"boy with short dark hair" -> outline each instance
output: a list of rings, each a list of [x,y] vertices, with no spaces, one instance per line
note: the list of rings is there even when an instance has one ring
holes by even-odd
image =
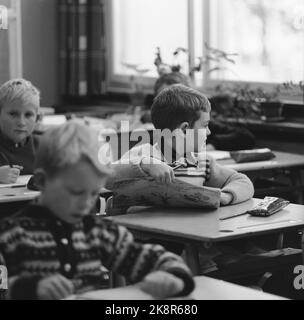
[[[141,158],[143,162],[152,161],[154,158],[170,165],[178,164],[182,164],[181,171],[185,167],[194,167],[201,172],[203,184],[207,187],[221,188],[221,205],[233,204],[245,201],[253,197],[254,191],[252,183],[247,176],[232,169],[220,165],[211,157],[205,154],[206,138],[210,133],[209,126],[211,106],[207,98],[200,92],[180,84],[168,87],[162,90],[154,100],[151,111],[152,121],[155,128],[163,131],[167,130],[178,133],[170,136],[169,134],[167,139],[164,134],[153,146],[149,144],[144,144],[133,148],[122,157],[122,161],[128,160],[133,161],[137,158]],[[198,159],[193,156],[195,154],[203,154],[205,158],[205,162],[203,166],[199,163]],[[168,175],[168,182],[172,181],[171,177],[174,176],[173,169],[167,165]]]
[[[71,121],[60,127],[50,129],[43,135],[37,154],[35,168],[35,181],[41,191],[41,195],[37,202],[28,206],[15,216],[4,220],[0,224],[0,250],[4,255],[9,274],[9,287],[7,298],[16,299],[61,299],[78,292],[103,287],[105,280],[105,268],[123,275],[131,283],[145,280],[145,276],[150,274],[147,283],[142,287],[151,295],[160,298],[189,294],[193,290],[194,284],[191,273],[180,257],[166,251],[162,246],[148,244],[142,245],[135,242],[131,233],[124,228],[90,213],[92,207],[97,199],[100,189],[104,185],[111,171],[98,157],[100,144],[97,137],[88,127],[76,121]]]
[[[220,204],[225,205],[235,204],[248,200],[253,197],[254,191],[253,184],[247,176],[234,170],[218,164],[206,151],[206,139],[210,133],[209,126],[211,106],[206,96],[198,91],[180,84],[176,84],[163,89],[154,100],[151,111],[152,121],[156,129],[161,131],[154,145],[144,144],[134,147],[122,157],[121,162],[133,161],[137,160],[143,163],[154,163],[155,159],[164,163],[167,167],[159,166],[159,171],[162,172],[159,182],[171,183],[176,178],[183,179],[188,175],[187,182],[221,189]],[[243,247],[241,250],[219,245],[209,249],[203,248],[199,249],[202,272],[208,272],[222,266],[231,261],[237,261],[242,255]],[[182,248],[175,246],[177,252]]]
[[[207,150],[211,150],[215,149],[220,150],[226,150],[230,151],[244,149],[252,149],[255,145],[255,138],[253,134],[246,128],[241,126],[232,125],[218,119],[214,114],[210,121],[209,126],[211,130],[211,133],[208,138],[207,143]],[[154,97],[156,97],[163,89],[175,84],[181,84],[191,88],[190,79],[186,75],[179,72],[172,72],[170,73],[161,75],[156,81],[154,87]],[[142,117],[142,122],[151,122],[151,118],[150,111],[146,111]],[[150,108],[153,102],[153,96],[148,95],[145,103],[147,108],[151,109]],[[215,97],[210,100],[212,106],[217,97]]]

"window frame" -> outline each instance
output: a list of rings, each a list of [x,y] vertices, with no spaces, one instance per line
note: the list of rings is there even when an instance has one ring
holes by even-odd
[[[114,45],[113,18],[113,1],[105,1],[106,19],[106,34],[107,56],[107,88],[108,92],[132,93],[133,91],[130,82],[130,75],[114,74],[113,70],[114,70],[113,50]],[[273,90],[278,83],[244,81],[222,80],[217,80],[211,79],[208,75],[209,63],[207,63],[202,67],[203,77],[203,81],[202,85],[193,84],[196,89],[212,94],[217,86],[221,84],[231,86],[238,85],[242,86],[247,85],[254,89],[262,86],[267,91]],[[187,6],[188,10],[187,14],[189,60],[189,67],[192,68],[195,62],[194,43],[194,0],[187,0]],[[203,10],[202,14],[203,20],[203,24],[202,43],[210,43],[211,33],[211,0],[203,0]],[[289,103],[303,105],[303,95],[299,88],[296,94],[292,97],[283,94],[279,97],[286,103]],[[153,86],[156,79],[155,77],[144,76],[142,79],[143,89],[144,93],[153,93]],[[206,55],[206,51],[202,47],[203,59]]]
[[[22,31],[21,8],[21,0],[11,0],[11,6],[8,10],[8,23],[9,55],[9,70],[10,78],[22,78],[23,74],[23,67],[22,36]]]

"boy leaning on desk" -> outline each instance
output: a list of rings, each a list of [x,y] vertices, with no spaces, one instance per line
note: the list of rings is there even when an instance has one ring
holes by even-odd
[[[158,168],[161,173],[158,180],[161,182],[170,184],[177,177],[181,178],[193,170],[199,173],[201,185],[220,189],[220,205],[230,205],[245,201],[253,197],[254,191],[253,184],[247,176],[232,169],[219,165],[208,153],[204,153],[206,138],[210,133],[209,126],[211,106],[207,98],[202,93],[183,85],[177,84],[163,89],[154,100],[151,111],[152,122],[156,129],[174,131],[175,135],[168,135],[168,140],[164,134],[154,145],[144,144],[135,147],[121,157],[122,164],[137,160],[146,164],[158,162],[164,164]],[[226,246],[214,246],[210,248],[200,248],[200,259],[202,272],[207,272],[215,270],[219,267],[231,262],[236,262],[245,253],[250,252],[254,254],[264,251],[246,242],[241,244],[237,243]],[[179,254],[182,249],[180,245],[162,243]],[[197,180],[197,174],[193,180]]]
[[[40,94],[37,88],[30,82],[23,79],[16,79],[5,82],[0,88],[0,183],[15,183],[20,173],[25,174],[32,174],[35,154],[38,144],[38,139],[33,134],[34,129],[39,116],[40,100]]]
[[[132,234],[123,227],[94,215],[90,215],[91,208],[95,203],[101,187],[105,185],[107,179],[111,172],[109,167],[101,163],[98,154],[99,143],[97,137],[90,128],[76,121],[71,121],[60,127],[49,130],[42,136],[35,163],[35,175],[36,183],[41,191],[41,195],[36,202],[29,205],[17,214],[0,222],[0,255],[3,255],[9,274],[8,289],[4,298],[11,299],[61,299],[75,293],[105,287],[107,283],[108,270],[121,274],[131,283],[142,281],[142,289],[153,296],[159,298],[188,295],[195,287],[191,272],[180,257],[167,251],[161,245],[141,244],[134,241]]]
[[[175,132],[171,135],[160,135],[158,140],[154,145],[144,144],[135,147],[123,155],[120,162],[125,163],[139,161],[146,164],[159,162],[163,164],[159,169],[162,173],[159,178],[167,177],[161,181],[171,183],[175,176],[183,176],[192,171],[196,171],[200,174],[201,180],[201,185],[216,188],[220,188],[221,192],[220,201],[221,205],[235,204],[252,198],[254,191],[253,184],[247,176],[232,169],[219,165],[211,156],[204,154],[206,139],[210,133],[209,126],[211,106],[207,98],[201,93],[193,89],[183,85],[177,84],[164,89],[160,92],[154,100],[152,107],[151,114],[152,121],[155,128],[164,132]]]

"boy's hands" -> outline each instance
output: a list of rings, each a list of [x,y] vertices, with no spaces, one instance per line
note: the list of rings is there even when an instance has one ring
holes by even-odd
[[[7,166],[1,166],[0,169],[0,183],[6,184],[11,183],[15,183],[20,174],[20,170],[22,170],[22,167],[18,166],[13,166],[13,168],[9,167],[11,166],[5,165]]]
[[[220,199],[220,204],[222,205],[226,205],[230,204],[233,199],[233,197],[230,193],[226,192],[221,192]]]
[[[167,272],[161,271],[156,271],[147,275],[140,284],[140,289],[158,299],[162,299],[172,297],[181,292],[184,288],[184,281],[179,278]]]
[[[62,299],[74,293],[74,286],[72,282],[70,280],[59,274],[57,274],[42,279],[38,282],[37,289],[37,296],[39,300],[57,300]]]
[[[161,183],[169,183],[167,184],[174,182],[175,178],[174,172],[172,168],[163,162],[159,160],[153,158],[144,157],[141,161],[141,168],[158,182]]]

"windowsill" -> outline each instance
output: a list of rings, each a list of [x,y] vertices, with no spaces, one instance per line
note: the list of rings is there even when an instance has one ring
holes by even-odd
[[[226,123],[243,125],[245,126],[256,135],[261,135],[262,137],[271,136],[275,139],[285,139],[291,141],[298,141],[303,142],[304,128],[304,118],[296,118],[298,119],[290,118],[285,118],[285,120],[276,122],[269,122],[257,119],[249,119],[239,118],[241,119],[228,118]]]

